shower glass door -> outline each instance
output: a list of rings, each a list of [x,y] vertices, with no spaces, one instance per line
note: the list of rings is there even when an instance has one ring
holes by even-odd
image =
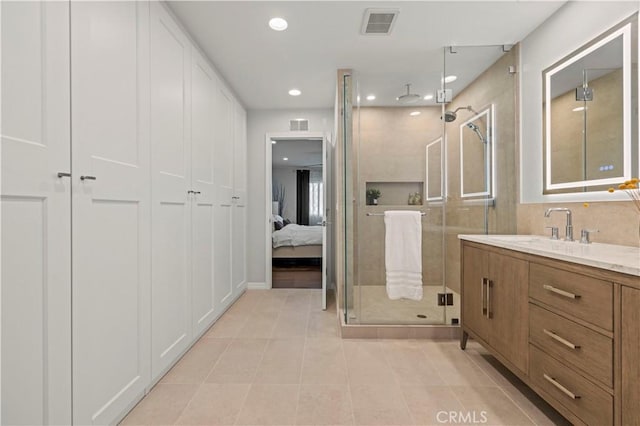
[[[446,286],[457,295],[460,287],[460,249],[459,234],[516,234],[517,176],[517,79],[515,71],[518,60],[518,46],[499,45],[445,48],[445,87],[451,94],[451,100],[446,104],[445,121],[446,156],[445,271]]]
[[[444,168],[443,107],[435,101],[437,92],[442,89],[442,61],[426,68],[417,68],[413,71],[354,70],[343,88],[351,87],[352,93],[344,93],[345,171],[345,224],[351,225],[345,234],[346,259],[345,318],[348,324],[403,325],[424,325],[445,324],[447,296],[443,285]],[[421,250],[421,285],[415,286],[421,290],[422,296],[392,300],[387,289],[385,232],[384,213],[390,210],[414,211],[421,213],[420,234],[415,250]]]

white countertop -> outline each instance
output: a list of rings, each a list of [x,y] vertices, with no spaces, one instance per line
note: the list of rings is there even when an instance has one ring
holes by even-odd
[[[552,240],[548,237],[533,235],[468,235],[458,235],[458,239],[480,243],[560,260],[599,268],[632,275],[640,276],[640,248],[636,247],[597,243],[581,244],[577,241],[569,242],[558,240]]]

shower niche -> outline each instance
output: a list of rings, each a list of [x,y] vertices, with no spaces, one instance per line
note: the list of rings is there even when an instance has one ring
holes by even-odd
[[[365,195],[372,190],[378,190],[380,194],[375,205],[388,207],[395,206],[400,206],[404,207],[413,206],[419,206],[423,204],[423,199],[424,183],[421,181],[367,181],[365,185]],[[369,201],[367,198],[367,205],[372,206]]]

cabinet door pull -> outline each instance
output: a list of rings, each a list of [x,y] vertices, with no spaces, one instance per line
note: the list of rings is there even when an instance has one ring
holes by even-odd
[[[573,399],[580,399],[580,396],[575,394],[570,391],[556,380],[545,373],[544,372],[543,377],[554,386],[566,395]]]
[[[555,340],[568,347],[572,349],[578,349],[581,347],[578,345],[576,345],[569,341],[556,334],[555,332],[547,330],[548,329],[543,329],[543,332],[550,337]]]
[[[493,283],[491,279],[487,279],[487,318],[490,319],[492,318],[492,313],[491,294],[491,288],[493,287]]]
[[[67,177],[71,177],[71,173],[63,172],[58,172],[57,175],[58,178]]]
[[[82,181],[89,180],[96,180],[96,178],[95,176],[83,175],[79,177]]]
[[[481,277],[481,298],[482,302],[481,306],[482,316],[486,316],[487,314],[487,305],[485,285],[487,284],[487,279],[483,277],[482,279]]]
[[[552,292],[565,297],[573,299],[577,299],[581,297],[580,296],[570,292],[556,288],[550,285],[545,284],[543,287],[544,289]]]

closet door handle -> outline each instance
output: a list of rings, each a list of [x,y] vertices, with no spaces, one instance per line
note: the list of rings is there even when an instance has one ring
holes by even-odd
[[[71,173],[63,172],[58,172],[57,175],[58,178],[69,177],[71,177]]]
[[[88,180],[92,180],[95,181],[96,179],[96,177],[95,176],[84,175],[80,176],[80,178],[82,181]]]
[[[192,191],[194,195],[195,194],[201,194],[201,192],[199,191]]]
[[[236,196],[232,196],[232,199],[236,199],[237,200],[241,198],[237,196]]]

